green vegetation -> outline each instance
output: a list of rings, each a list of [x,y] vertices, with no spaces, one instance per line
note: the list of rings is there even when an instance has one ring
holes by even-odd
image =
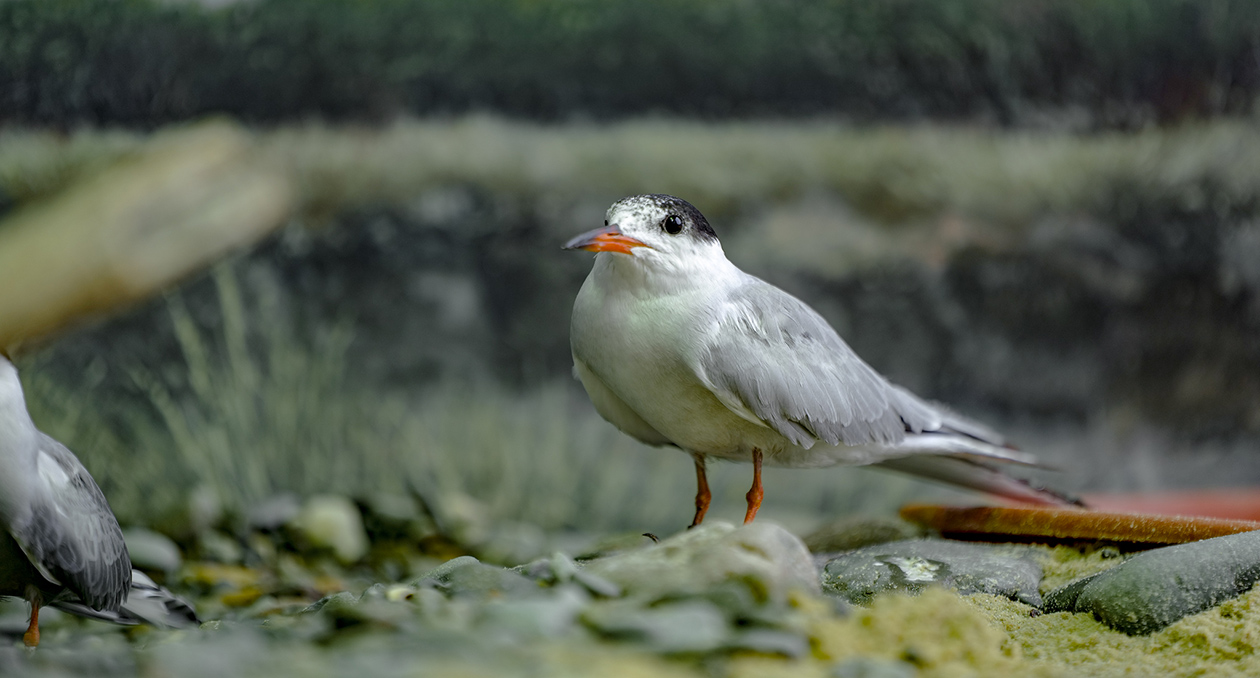
[[[1260,88],[1254,38],[1260,23],[1260,6],[1245,0],[1076,0],[1068,2],[989,0],[815,0],[805,3],[776,0],[654,0],[610,3],[603,0],[258,0],[209,9],[192,2],[60,0],[17,0],[0,4],[0,120],[64,126],[82,122],[147,126],[218,112],[253,121],[277,122],[309,116],[369,120],[400,113],[441,114],[480,110],[538,119],[615,118],[653,113],[713,116],[834,114],[861,119],[977,118],[1013,123],[1035,122],[1047,112],[1066,112],[1088,126],[1118,126],[1251,111]]]
[[[661,191],[684,195],[717,218],[814,195],[839,198],[875,224],[897,225],[958,215],[1004,228],[1024,227],[1050,214],[1093,214],[1102,216],[1119,205],[1161,205],[1188,210],[1244,209],[1260,201],[1260,134],[1254,126],[1225,122],[1135,133],[1077,134],[999,131],[957,127],[855,127],[834,123],[703,123],[658,120],[557,128],[476,116],[446,121],[407,121],[376,129],[344,129],[312,124],[256,132],[255,138],[270,159],[295,174],[300,190],[299,216],[319,221],[368,204],[405,203],[431,188],[465,186],[518,201],[562,203],[593,200],[600,204],[636,192]],[[70,182],[151,141],[148,134],[86,130],[67,135],[13,128],[0,135],[0,191],[19,205],[53,195]]]
[[[446,383],[421,396],[352,388],[345,375],[349,328],[341,325],[299,338],[274,288],[264,284],[260,294],[244,295],[234,266],[225,263],[212,273],[219,297],[218,330],[208,331],[193,320],[179,293],[165,301],[183,356],[169,365],[132,365],[127,369],[145,399],[138,403],[101,402],[88,373],[80,384],[64,384],[43,376],[45,353],[21,364],[28,402],[37,425],[73,448],[101,485],[123,524],[166,525],[172,515],[187,510],[194,490],[208,491],[230,512],[238,515],[284,492],[305,496],[334,493],[365,499],[419,489],[431,497],[471,496],[488,519],[522,521],[547,529],[675,531],[688,520],[694,485],[690,459],[676,451],[648,449],[613,429],[576,398],[585,398],[566,383],[552,383],[516,394],[491,384]],[[767,492],[778,492],[783,500],[765,514],[808,528],[821,508],[892,512],[900,503],[923,492],[921,485],[898,476],[838,470],[821,472],[780,471],[767,474]],[[750,476],[745,465],[719,465],[712,473],[716,515],[740,513]]]
[[[1161,266],[1081,282],[1051,267],[1029,290],[986,301],[985,282],[962,269],[954,280],[969,308],[978,324],[1055,350],[1093,342],[1105,326],[1097,308],[1118,303],[1120,318],[1145,328],[1124,355],[1150,355],[1146,362],[1107,360],[1115,394],[1136,393],[1135,401],[1166,423],[1189,421],[1201,410],[1231,426],[1254,426],[1242,388],[1171,389],[1187,373],[1242,378],[1255,353],[1246,314],[1228,310],[1252,288],[1245,229],[1260,199],[1260,132],[1251,126],[1228,122],[1140,132],[1076,135],[925,126],[860,128],[833,123],[702,123],[660,120],[553,127],[478,116],[444,121],[406,121],[376,129],[300,125],[253,132],[261,159],[290,171],[299,190],[294,226],[348,228],[345,215],[367,209],[415,210],[447,194],[492,202],[498,211],[469,226],[481,234],[528,224],[528,244],[519,257],[545,257],[547,275],[520,316],[527,330],[550,337],[537,343],[564,361],[566,307],[553,294],[571,294],[565,266],[584,276],[584,264],[551,246],[596,222],[610,201],[633,192],[660,191],[686,196],[710,214],[734,260],[756,272],[803,273],[838,281],[856,270],[914,260],[938,267],[957,255],[1029,272],[1025,249],[1031,237],[1056,237],[1054,228],[1119,237],[1143,257],[1180,275],[1198,275],[1204,298],[1222,294],[1220,321],[1193,315],[1212,331],[1190,331],[1186,322],[1170,322]],[[200,372],[201,390],[166,382],[165,366],[137,366],[137,376],[178,406],[147,404],[131,430],[112,432],[112,424],[87,424],[97,404],[69,408],[82,384],[43,402],[67,404],[39,421],[66,438],[113,487],[134,523],[187,490],[206,464],[219,463],[217,484],[244,506],[269,490],[359,492],[396,483],[400,458],[419,465],[419,448],[445,450],[462,471],[420,471],[489,501],[505,516],[525,513],[547,525],[656,523],[688,506],[690,471],[682,454],[641,450],[597,418],[567,379],[534,381],[526,393],[505,393],[489,385],[445,383],[443,395],[418,402],[400,394],[355,392],[367,386],[344,379],[346,336],[317,339],[273,321],[265,306],[234,325],[277,336],[250,337],[258,366],[231,365],[226,336],[201,339],[212,348],[194,352],[193,330],[180,330],[181,351]],[[0,135],[0,188],[21,206],[52,198],[65,186],[140,148],[161,134],[83,130],[66,135],[12,129]],[[639,467],[668,468],[651,482],[660,500],[594,502],[564,510],[543,505],[580,482],[638,478],[625,492],[647,492]],[[307,454],[332,458],[345,449],[380,460],[377,470],[310,477],[289,476],[283,461]],[[303,412],[279,413],[274,433],[259,412],[233,410],[238,393],[254,406],[301,391]],[[255,449],[264,450],[232,463],[200,461],[201,449]],[[854,345],[878,362],[886,341],[863,344],[862,327],[840,327]],[[1217,235],[1242,243],[1216,271]],[[279,467],[239,483],[233,464]],[[549,458],[558,460],[529,476],[515,464]],[[747,480],[732,468],[731,495],[736,505]],[[1085,300],[1084,312],[1054,296],[1065,289]],[[983,360],[969,354],[960,378],[972,378]],[[553,309],[554,326],[540,328],[534,314]],[[212,423],[239,428],[205,434],[195,427]],[[994,400],[1011,403],[1022,392],[1002,391]],[[256,372],[275,379],[255,389],[252,380]],[[292,362],[268,366],[268,350]],[[1078,391],[1066,391],[1073,407],[1085,407]],[[152,473],[144,484],[117,474]],[[1038,384],[1035,396],[1060,407],[1050,395]],[[843,324],[847,309],[823,308]],[[820,487],[845,475],[821,474]],[[1051,257],[1064,245],[1039,245]],[[815,474],[786,473],[787,483]],[[37,364],[24,377],[39,383]],[[500,492],[499,482],[517,483],[516,489]],[[1201,370],[1196,355],[1214,361]],[[308,375],[297,365],[320,365]]]

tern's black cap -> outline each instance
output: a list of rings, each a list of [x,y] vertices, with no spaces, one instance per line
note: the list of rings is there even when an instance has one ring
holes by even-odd
[[[677,214],[693,225],[695,234],[703,240],[718,240],[717,235],[705,217],[697,208],[687,201],[677,197],[665,194],[646,194],[638,198],[650,200],[663,209],[672,213]]]

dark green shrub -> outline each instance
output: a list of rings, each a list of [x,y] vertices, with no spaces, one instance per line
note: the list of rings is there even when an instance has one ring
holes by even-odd
[[[709,116],[835,114],[856,118],[985,118],[1019,124],[1030,112],[1081,109],[1097,125],[1130,125],[1195,116],[1249,113],[1260,90],[1260,4],[1239,0],[809,0],[427,0],[253,0],[218,8],[150,0],[10,0],[0,3],[0,120],[67,125],[81,122],[149,125],[221,111],[257,122],[316,116],[338,119],[374,119],[398,113],[426,114],[484,110],[545,120],[589,116],[604,118],[655,113]]]

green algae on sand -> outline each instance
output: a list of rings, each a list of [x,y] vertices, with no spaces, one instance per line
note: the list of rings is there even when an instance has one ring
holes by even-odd
[[[1187,617],[1150,636],[1134,637],[1110,629],[1087,614],[1058,613],[1042,614],[1028,606],[999,596],[980,594],[964,596],[942,588],[930,588],[917,597],[894,593],[876,596],[869,607],[855,607],[848,616],[814,615],[812,630],[814,657],[827,665],[854,657],[873,657],[915,664],[922,676],[1199,676],[1260,676],[1260,587],[1202,613]],[[1122,563],[1125,559],[1112,550],[1040,546],[1046,571],[1043,591]],[[736,675],[776,675],[787,663],[735,662],[747,670],[732,672]],[[812,675],[798,665],[796,675]]]
[[[1029,667],[1048,671],[1048,675],[1068,675],[1255,676],[1260,672],[1260,588],[1201,613],[1187,617],[1154,634],[1135,637],[1111,630],[1087,614],[1059,613],[1030,616],[1028,607],[1000,598],[983,594],[970,597],[967,601],[1005,633],[1018,648]]]

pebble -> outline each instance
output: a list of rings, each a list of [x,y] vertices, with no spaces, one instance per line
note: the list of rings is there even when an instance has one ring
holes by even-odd
[[[435,587],[453,595],[469,594],[476,595],[529,592],[538,590],[539,586],[536,582],[512,570],[483,563],[471,556],[461,556],[448,561],[414,581],[411,586],[415,588],[426,587]]]
[[[1050,593],[1046,600],[1046,611],[1088,612],[1111,628],[1132,635],[1143,635],[1157,631],[1188,615],[1203,611],[1248,591],[1260,577],[1260,530],[1150,550],[1135,556],[1111,569],[1076,581]]]
[[[486,619],[498,628],[510,630],[527,636],[558,637],[568,632],[574,627],[579,614],[590,600],[589,594],[582,588],[571,585],[563,585],[551,590],[524,597],[491,600],[484,612]]]
[[[309,498],[301,511],[292,521],[292,525],[315,546],[330,548],[339,561],[345,564],[352,564],[362,559],[368,553],[369,543],[361,513],[356,505],[347,498],[335,495],[322,495]]]
[[[716,605],[703,600],[686,600],[644,608],[633,601],[616,601],[593,606],[583,614],[583,621],[596,630],[608,636],[642,641],[655,651],[666,653],[692,653],[716,650],[726,643],[731,630],[725,615]]]
[[[823,568],[822,583],[824,591],[856,604],[867,604],[875,594],[887,591],[900,591],[915,594],[932,585],[946,586],[963,594],[986,593],[1002,596],[1036,607],[1043,603],[1038,589],[1043,571],[1027,548],[931,539],[915,539],[870,546],[839,555],[828,560]]]
[[[581,586],[591,593],[604,597],[611,598],[621,597],[622,593],[621,587],[606,579],[590,572],[563,553],[557,552],[547,561],[549,579],[554,583],[562,583],[573,582]]]
[[[302,504],[297,495],[290,493],[283,493],[271,497],[260,502],[249,509],[246,516],[247,521],[250,527],[263,530],[274,530],[294,520],[302,511]]]
[[[160,571],[170,574],[182,565],[182,555],[177,545],[165,535],[143,528],[130,528],[122,532],[133,566],[143,570]]]
[[[922,530],[905,521],[893,518],[859,516],[842,518],[831,521],[817,528],[802,540],[812,553],[833,553],[852,550],[871,545],[914,538],[922,535]]]
[[[623,588],[627,594],[654,599],[704,594],[726,582],[736,582],[752,591],[758,601],[784,601],[791,589],[803,589],[809,592],[819,592],[818,574],[810,554],[800,539],[770,521],[762,521],[736,528],[728,523],[714,521],[670,537],[648,547],[588,562],[585,571]]]
[[[918,669],[913,665],[906,662],[865,657],[856,657],[838,663],[832,667],[830,674],[831,678],[914,678],[919,675]]]

